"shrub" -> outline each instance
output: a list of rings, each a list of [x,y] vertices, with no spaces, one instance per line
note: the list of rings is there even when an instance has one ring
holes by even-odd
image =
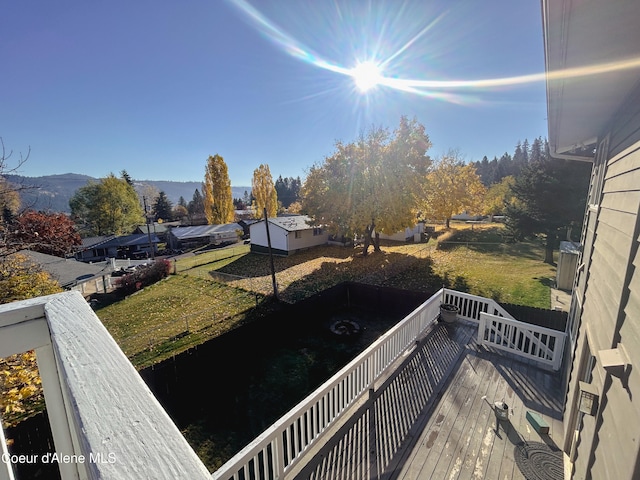
[[[171,263],[165,259],[157,260],[150,264],[141,266],[134,271],[125,275],[120,278],[118,289],[126,295],[131,294],[168,276],[171,270]]]

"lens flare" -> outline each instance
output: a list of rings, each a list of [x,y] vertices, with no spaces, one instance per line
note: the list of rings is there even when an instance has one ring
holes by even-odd
[[[410,48],[418,39],[426,34],[443,16],[438,17],[386,59],[378,62],[366,61],[359,63],[353,68],[347,68],[325,59],[278,27],[245,0],[228,0],[236,7],[270,40],[278,45],[290,55],[317,67],[352,78],[360,92],[367,92],[375,87],[382,86],[396,90],[455,103],[463,103],[468,97],[462,91],[478,92],[484,90],[488,90],[571,78],[576,78],[640,68],[640,57],[632,58],[606,63],[583,66],[561,70],[508,77],[470,80],[422,80],[383,76],[382,68],[387,69],[392,60],[396,60]]]

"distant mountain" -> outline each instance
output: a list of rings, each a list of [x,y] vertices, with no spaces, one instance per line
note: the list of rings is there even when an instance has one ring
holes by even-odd
[[[21,191],[22,206],[28,208],[39,210],[70,213],[69,200],[79,188],[84,186],[90,181],[100,181],[96,178],[79,174],[68,173],[64,174],[35,177],[27,177],[15,175],[7,175],[6,178],[9,182],[29,187]],[[202,191],[202,182],[180,182],[174,181],[134,180],[137,192],[143,191],[146,186],[151,186],[160,191],[164,191],[171,202],[176,206],[181,196],[188,202],[191,200],[196,189]],[[251,193],[251,187],[240,186],[232,188],[233,198],[243,198],[245,191]]]

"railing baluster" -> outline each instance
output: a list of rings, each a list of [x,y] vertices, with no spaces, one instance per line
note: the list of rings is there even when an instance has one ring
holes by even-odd
[[[305,400],[272,426],[273,432],[266,432],[215,473],[213,478],[229,478],[230,473],[223,477],[224,472],[236,471],[233,478],[240,480],[240,472],[244,473],[245,480],[249,480],[249,465],[253,462],[253,474],[260,475],[260,464],[255,452],[262,452],[262,468],[264,476],[271,475],[275,478],[283,478],[284,473],[322,433],[340,417],[356,399],[373,387],[376,380],[418,337],[437,318],[440,303],[451,303],[459,307],[459,317],[479,323],[478,342],[531,357],[527,349],[534,348],[540,356],[539,360],[559,368],[564,342],[564,334],[539,327],[528,326],[514,320],[502,307],[492,300],[446,289],[442,289],[379,339]],[[326,459],[325,468],[320,469],[316,475],[320,478],[343,462],[348,465],[361,455],[353,450],[351,456],[336,455],[333,451]],[[363,468],[368,471],[368,448],[362,454]],[[343,474],[349,473],[346,469],[342,469]],[[352,436],[352,443],[358,440]]]

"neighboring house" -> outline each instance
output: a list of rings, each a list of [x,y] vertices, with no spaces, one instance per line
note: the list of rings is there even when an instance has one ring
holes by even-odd
[[[255,210],[250,208],[248,209],[238,210],[234,210],[235,218],[241,220],[246,220],[253,219],[255,216]]]
[[[250,218],[246,219],[242,219],[238,221],[238,224],[242,227],[243,231],[243,238],[245,239],[250,237],[250,225],[251,225],[259,221],[259,220],[253,218]]]
[[[147,258],[152,256],[156,253],[159,240],[156,234],[152,234],[150,239],[148,234],[134,234],[123,236],[111,236],[100,239],[95,237],[85,243],[83,240],[82,248],[75,253],[75,259],[86,262],[94,262],[106,260],[107,258],[132,259]]]
[[[242,226],[237,223],[231,223],[219,225],[209,225],[182,227],[171,228],[167,240],[170,248],[190,249],[211,244],[218,245],[233,243],[238,242],[244,231]]]
[[[462,221],[476,221],[480,220],[485,217],[481,215],[474,215],[470,214],[466,211],[463,211],[462,213],[454,215],[450,218],[453,220]]]
[[[103,249],[101,245],[116,237],[115,235],[104,235],[102,236],[86,237],[82,239],[81,245],[74,247],[74,256],[77,260],[84,261],[92,261],[88,258],[97,257],[101,255],[106,255],[107,251]],[[89,260],[84,260],[85,257]]]
[[[379,238],[383,240],[398,241],[398,242],[415,241],[420,241],[421,237],[425,230],[424,227],[424,223],[419,223],[412,228],[407,228],[392,235],[388,235],[380,233]]]
[[[550,152],[553,157],[594,162],[581,241],[582,247],[574,281],[569,319],[565,382],[567,387],[563,422],[565,431],[563,449],[571,466],[572,478],[629,480],[640,478],[640,69],[640,4],[632,1],[600,1],[542,0],[547,84],[547,106]]]
[[[311,220],[308,216],[298,215],[291,215],[271,218],[267,219],[272,253],[276,255],[289,255],[297,251],[328,243],[329,235],[322,227],[314,227],[310,225]],[[263,219],[250,225],[251,251],[259,253],[267,253],[269,249],[266,226]]]
[[[156,234],[160,242],[167,242],[167,235],[170,229],[174,227],[178,227],[181,223],[179,220],[175,222],[165,222],[161,223],[155,222],[151,224],[142,224],[137,226],[133,233],[136,234],[143,234],[148,235],[149,231],[153,234]]]
[[[72,259],[68,259],[29,250],[22,250],[17,253],[26,256],[30,261],[39,266],[57,280],[61,287],[67,290],[79,290],[82,294],[92,293],[98,291],[106,291],[111,287],[110,278],[113,269],[110,264],[89,264]]]

